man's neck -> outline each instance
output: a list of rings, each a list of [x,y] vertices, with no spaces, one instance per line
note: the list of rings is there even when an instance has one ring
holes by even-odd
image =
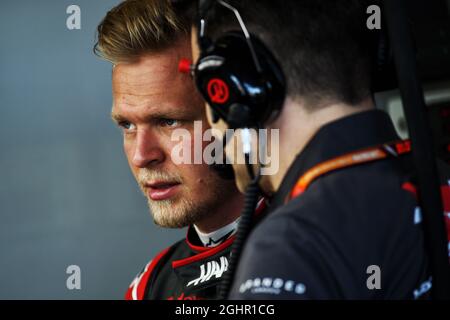
[[[238,191],[233,182],[233,185],[229,187],[235,189],[231,194],[227,194],[224,189],[224,200],[218,208],[199,221],[195,222],[196,229],[205,234],[208,234],[217,230],[235,221],[240,215],[243,208],[244,196]]]
[[[326,124],[347,116],[375,108],[372,99],[368,98],[358,105],[334,104],[327,105],[312,111],[308,110],[302,103],[296,100],[292,100],[288,98],[283,106],[283,110],[279,117],[270,125],[270,128],[279,128],[280,132],[279,147],[279,170],[273,175],[266,177],[262,184],[262,188],[269,194],[276,192],[280,186],[287,171],[299,153],[301,153],[311,139],[317,132],[322,127]]]

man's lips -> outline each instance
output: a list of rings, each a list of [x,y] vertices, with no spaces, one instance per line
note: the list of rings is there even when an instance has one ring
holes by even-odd
[[[153,201],[163,200],[167,199],[175,195],[178,189],[179,189],[180,183],[176,182],[160,181],[156,182],[154,182],[145,184],[146,192],[150,199],[155,200]]]

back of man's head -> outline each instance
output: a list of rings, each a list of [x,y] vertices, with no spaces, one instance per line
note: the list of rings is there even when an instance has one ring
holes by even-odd
[[[364,0],[285,0],[281,1],[267,0],[226,0],[224,1],[237,8],[251,34],[256,36],[265,43],[280,63],[287,79],[287,94],[292,98],[301,98],[309,108],[313,108],[330,103],[343,103],[355,106],[370,95],[371,81],[371,64],[370,43],[366,26],[366,13],[367,5]],[[236,19],[231,11],[215,2],[207,16],[207,33],[210,38],[215,39],[226,31],[240,29]]]

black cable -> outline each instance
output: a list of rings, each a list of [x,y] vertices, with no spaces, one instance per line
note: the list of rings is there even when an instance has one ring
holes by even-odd
[[[259,172],[246,189],[244,205],[235,239],[232,245],[231,254],[227,272],[224,275],[219,287],[219,299],[226,299],[229,293],[230,287],[233,281],[239,259],[246,239],[252,227],[253,217],[259,197],[260,192],[259,183]],[[251,166],[247,161],[247,168],[251,171]]]

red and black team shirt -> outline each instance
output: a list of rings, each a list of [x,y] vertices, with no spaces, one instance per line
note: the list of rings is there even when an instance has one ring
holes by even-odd
[[[195,239],[196,233],[194,228],[189,227],[186,239],[179,241],[170,247],[164,250],[155,257],[133,281],[126,294],[126,300],[184,300],[215,299],[218,295],[218,285],[224,275],[228,270],[228,263],[234,236],[229,238],[219,245],[215,247],[206,247],[192,244],[190,239]]]
[[[125,300],[195,300],[206,299],[210,300],[217,299],[219,295],[218,286],[224,275],[228,270],[228,266],[232,244],[236,235],[231,235],[220,244],[214,247],[207,247],[203,246],[194,228],[191,225],[188,229],[186,238],[177,242],[159,253],[154,259],[150,261],[138,276],[132,282],[125,295]],[[255,213],[255,217],[261,217],[266,204],[261,200]]]

